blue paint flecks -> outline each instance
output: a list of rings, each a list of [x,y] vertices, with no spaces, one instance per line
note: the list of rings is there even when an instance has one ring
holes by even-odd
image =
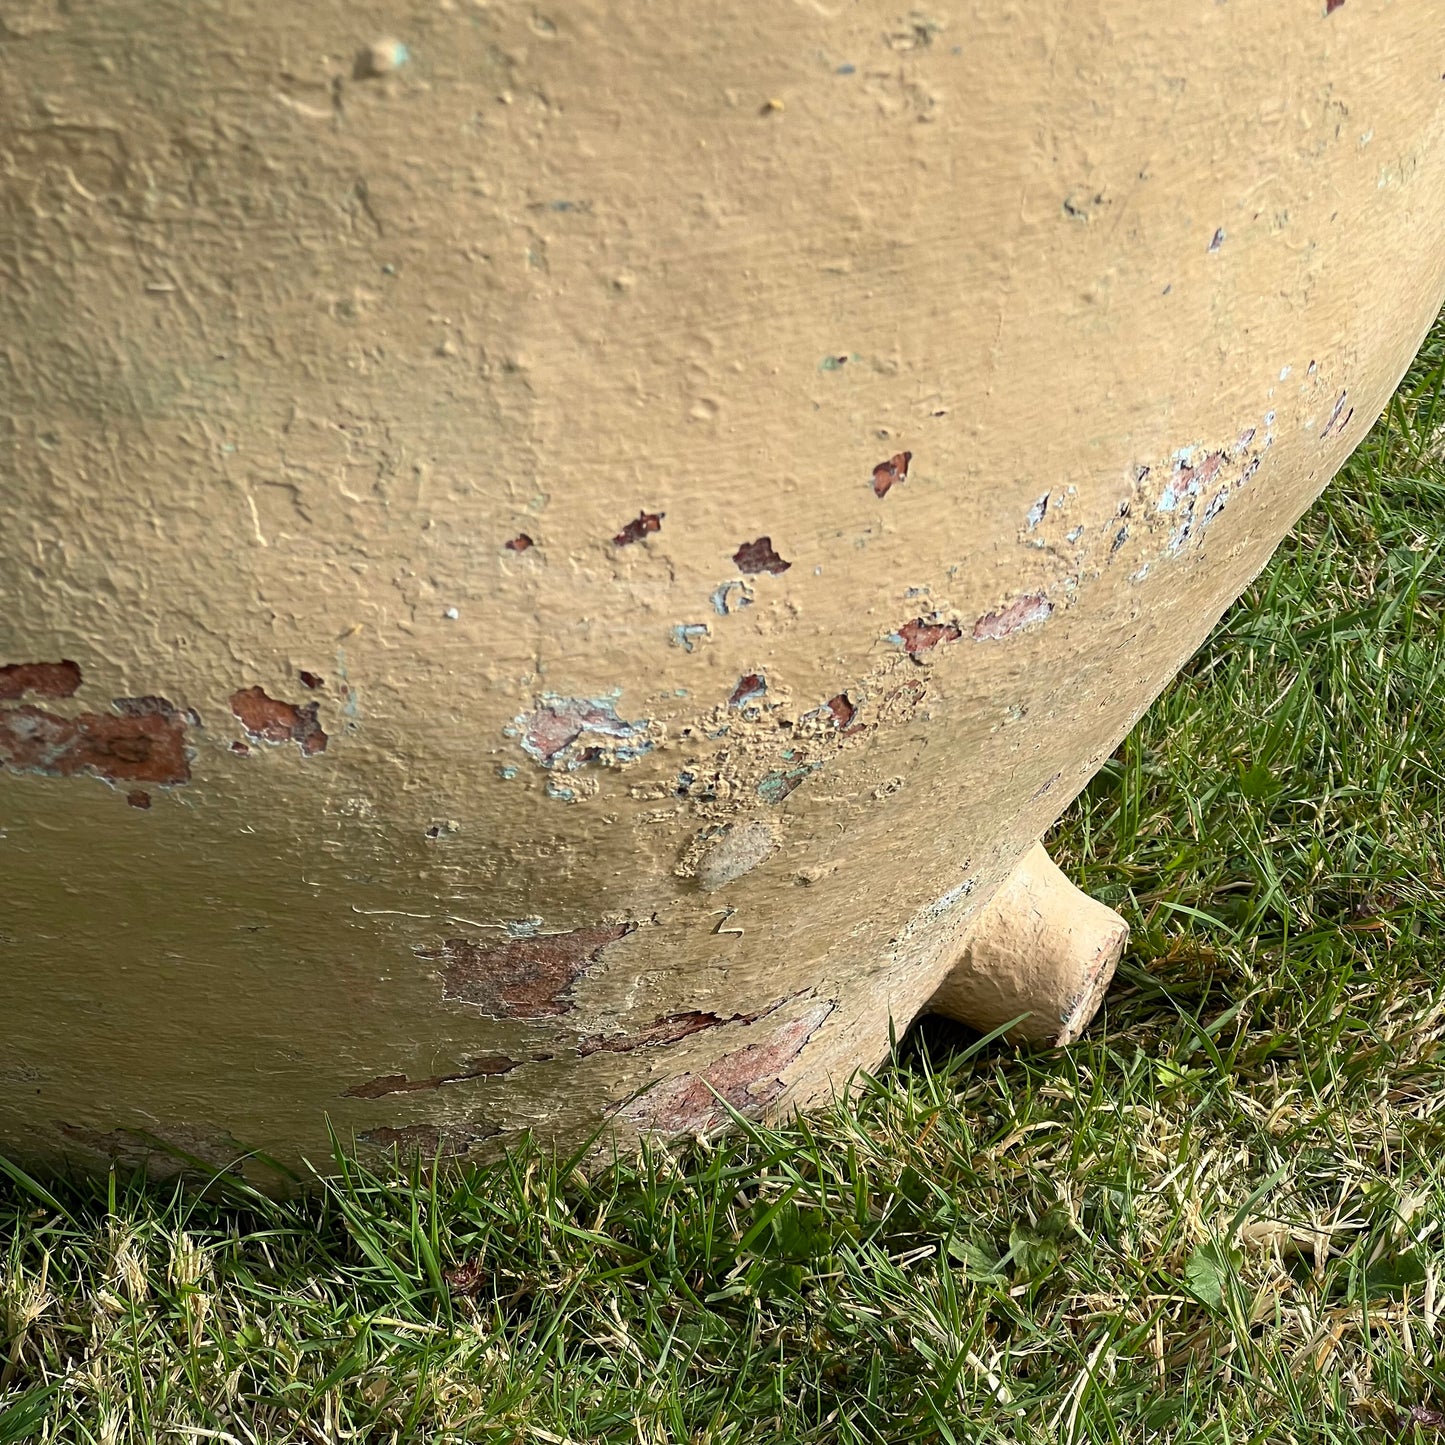
[[[835,74],[842,76],[848,76],[856,73],[856,67],[850,63],[846,63],[839,65],[836,69]]]
[[[633,761],[652,751],[655,746],[647,720],[628,721],[620,717],[610,699],[566,698],[543,693],[534,712],[518,716],[513,722],[523,750],[544,767],[571,772],[591,762],[606,766]]]
[[[711,595],[711,604],[719,616],[727,616],[751,605],[754,599],[751,585],[741,579],[729,579],[718,586]]]
[[[694,651],[695,644],[708,636],[711,631],[706,623],[685,623],[674,625],[671,632],[671,643],[682,648],[689,653]]]
[[[775,805],[782,802],[790,793],[796,789],[807,776],[822,766],[819,761],[786,770],[772,770],[757,785],[757,794],[764,802]]]

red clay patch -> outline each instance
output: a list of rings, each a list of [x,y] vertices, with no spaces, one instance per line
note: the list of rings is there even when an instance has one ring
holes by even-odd
[[[0,700],[6,701],[17,700],[28,691],[45,698],[58,699],[73,696],[80,686],[82,679],[81,669],[74,661],[65,660],[57,663],[35,663],[11,664],[0,667]]]
[[[252,739],[277,744],[294,741],[306,756],[325,751],[329,739],[318,722],[319,704],[315,702],[299,705],[271,698],[259,685],[233,692],[230,699],[231,709]]]
[[[85,712],[73,718],[60,717],[29,704],[0,711],[0,762],[14,770],[66,777],[86,772],[114,782],[177,784],[188,782],[190,771],[185,745],[185,721],[180,716],[144,715],[126,718]]]
[[[984,615],[976,622],[972,636],[975,641],[997,640],[1023,628],[1046,620],[1053,612],[1053,604],[1041,594],[1032,594],[1018,599],[1002,610]]]
[[[899,628],[897,634],[902,643],[905,652],[912,656],[932,649],[942,643],[958,640],[961,636],[961,630],[957,624],[932,621],[916,617]]]
[[[642,511],[636,519],[627,523],[613,538],[614,544],[618,546],[629,545],[640,541],[649,534],[658,532],[665,513],[650,513]]]
[[[906,481],[912,457],[911,451],[905,451],[895,455],[874,467],[872,475],[873,489],[878,498],[884,498],[894,485]]]
[[[421,958],[441,964],[442,999],[473,1005],[492,1017],[532,1019],[561,1016],[571,1007],[570,988],[598,962],[604,949],[636,930],[633,923],[588,927],[565,933],[512,939],[490,945],[468,939],[450,939],[433,949],[418,950]]]
[[[762,536],[753,541],[742,543],[733,555],[734,563],[743,574],[762,574],[779,575],[789,569],[792,564],[780,556],[774,549],[769,536]]]
[[[507,550],[519,553],[531,549],[535,544],[532,538],[524,532],[507,541],[504,545]]]

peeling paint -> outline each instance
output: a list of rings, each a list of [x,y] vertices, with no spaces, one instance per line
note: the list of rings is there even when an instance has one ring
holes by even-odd
[[[562,1016],[572,1005],[571,991],[574,985],[599,962],[605,949],[635,931],[636,923],[602,924],[558,934],[509,939],[495,944],[464,938],[449,939],[434,948],[418,949],[419,958],[440,964],[443,1000],[476,1006],[486,1017],[532,1019]]]
[[[788,570],[792,564],[780,556],[773,547],[769,536],[762,536],[753,541],[741,544],[733,555],[734,562],[740,571],[749,575],[763,574],[779,575]]]
[[[505,548],[515,553],[519,553],[529,550],[535,546],[533,539],[528,534],[521,533],[504,543]]]
[[[606,766],[634,761],[653,750],[652,726],[645,720],[628,721],[620,718],[612,701],[604,698],[568,698],[543,693],[536,709],[513,720],[523,750],[545,768],[574,771],[591,762]]]
[[[718,615],[727,616],[753,604],[754,596],[751,584],[739,579],[730,579],[720,584],[711,595],[711,602]]]
[[[874,466],[872,474],[872,485],[875,495],[882,500],[894,486],[906,481],[913,454],[909,451],[903,451]]]
[[[112,699],[111,705],[116,712],[126,717],[158,716],[170,720],[179,719],[189,726],[198,727],[202,726],[200,717],[194,709],[178,707],[166,698],[158,695],[143,695],[134,697],[120,697]]]
[[[754,819],[727,825],[716,839],[712,841],[696,866],[695,876],[698,883],[705,891],[713,891],[742,877],[772,856],[781,842],[781,831],[774,822]]]
[[[639,1128],[674,1134],[698,1133],[725,1123],[728,1107],[747,1115],[757,1115],[778,1099],[785,1089],[780,1076],[797,1058],[837,1005],[831,1001],[817,1003],[798,1017],[775,1027],[765,1041],[752,1043],[723,1055],[705,1068],[672,1077],[622,1106],[620,1113]]]
[[[301,684],[309,690],[319,690],[325,687],[325,681],[322,675],[303,669],[298,671],[297,676]]]
[[[757,783],[756,792],[763,801],[770,804],[778,804],[788,797],[809,775],[824,766],[820,759],[806,764],[786,770],[773,769]]]
[[[958,640],[962,634],[961,628],[954,622],[946,622],[931,618],[917,617],[902,625],[889,639],[901,645],[906,654],[915,657],[942,644]]]
[[[403,1073],[380,1076],[346,1090],[342,1097],[372,1099],[396,1094],[434,1090],[453,1084],[506,1074],[520,1066],[518,1062],[503,1055],[491,1055],[467,1060],[461,1070],[450,1074],[436,1075],[413,1080]]]
[[[1025,628],[1045,621],[1053,612],[1053,604],[1043,594],[1030,594],[1018,599],[1002,610],[986,614],[978,619],[971,634],[975,641],[998,640]]]
[[[692,1011],[666,1015],[639,1032],[628,1034],[593,1035],[578,1042],[577,1052],[580,1057],[588,1057],[599,1052],[622,1053],[674,1044],[698,1033],[730,1025],[749,1025],[782,1005],[775,1004],[754,1014],[721,1015],[714,1012]]]
[[[767,692],[767,683],[764,674],[750,673],[740,677],[728,699],[728,705],[735,708],[742,708],[762,700]]]
[[[1026,516],[1026,530],[1033,531],[1042,522],[1047,511],[1051,493],[1046,491],[1030,507]]]
[[[271,698],[259,685],[233,692],[229,701],[233,713],[241,723],[251,740],[279,745],[289,741],[297,743],[303,755],[309,756],[325,751],[329,738],[318,722],[319,704],[315,702],[299,705]]]
[[[619,532],[612,539],[615,545],[621,547],[642,541],[646,536],[658,532],[666,514],[641,511],[637,518],[625,524]]]
[[[710,635],[709,624],[698,622],[677,624],[673,626],[671,636],[672,644],[688,652],[694,651],[696,644]]]
[[[126,801],[129,806],[141,810],[149,810],[153,804],[150,794],[140,789],[128,791]]]
[[[126,718],[86,712],[66,719],[29,704],[11,709],[0,709],[0,763],[16,771],[66,777],[87,773],[109,781],[173,785],[187,782],[191,775],[185,742],[186,722],[181,716],[152,714]]]
[[[48,699],[60,699],[73,696],[83,681],[80,666],[73,661],[63,660],[55,663],[23,663],[0,666],[0,701],[19,700],[27,691]]]

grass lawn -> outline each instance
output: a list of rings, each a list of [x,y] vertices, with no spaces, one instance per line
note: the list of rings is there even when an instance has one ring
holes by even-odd
[[[757,1129],[613,1167],[590,1180],[538,1152],[440,1179],[380,1177],[355,1165],[313,1199],[276,1205],[224,1185],[203,1199],[126,1179],[61,1189],[0,1177],[0,1441],[904,1442],[1445,1440],[1445,881],[1441,872],[1441,765],[1445,750],[1445,323],[1437,327],[1385,417],[1264,574],[1056,828],[1050,846],[1072,877],[1130,919],[1133,947],[1101,1018],[1074,1049],[1029,1055],[929,1025],[854,1100],[777,1130]]]

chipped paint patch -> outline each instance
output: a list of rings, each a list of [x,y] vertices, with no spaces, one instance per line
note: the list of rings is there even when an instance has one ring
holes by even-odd
[[[748,575],[766,574],[780,575],[788,570],[792,564],[780,556],[773,547],[769,536],[761,536],[753,541],[741,544],[733,555],[733,561],[740,571]]]
[[[496,1018],[535,1019],[562,1016],[572,1007],[571,989],[599,962],[605,949],[635,931],[637,924],[624,923],[600,925],[557,934],[508,939],[497,944],[462,938],[448,939],[435,948],[417,950],[419,958],[440,964],[443,1000],[475,1006],[486,1016]]]
[[[942,644],[958,640],[962,634],[961,628],[954,622],[922,617],[917,617],[902,625],[889,639],[900,645],[909,656],[915,657]]]
[[[711,604],[719,616],[727,616],[753,604],[754,596],[752,585],[740,579],[729,579],[718,586],[711,595]]]
[[[191,775],[185,742],[186,722],[181,715],[148,714],[132,718],[89,713],[66,719],[29,704],[0,711],[0,763],[16,771],[64,777],[90,773],[107,781],[172,785],[188,782]]]
[[[503,544],[506,549],[515,553],[520,553],[532,549],[536,544],[528,534],[520,533]]]
[[[631,762],[654,750],[654,727],[646,720],[626,721],[619,716],[612,701],[602,698],[564,698],[551,693],[540,696],[536,710],[516,717],[513,725],[523,750],[545,768],[573,771],[593,762],[606,766]]]
[[[671,633],[671,645],[678,646],[689,653],[694,651],[696,645],[710,635],[709,624],[698,622],[673,625]]]
[[[1048,619],[1053,611],[1053,603],[1042,594],[1030,594],[1016,600],[1003,609],[982,615],[975,624],[972,635],[974,641],[999,640],[1025,628],[1039,624]]]
[[[180,719],[190,727],[201,727],[201,720],[195,709],[178,707],[161,695],[143,695],[135,697],[120,697],[112,699],[112,706],[116,712],[125,717],[159,716],[169,720]]]
[[[666,1015],[641,1031],[629,1034],[596,1035],[580,1040],[577,1046],[577,1054],[584,1058],[600,1052],[625,1053],[641,1049],[671,1045],[700,1032],[733,1024],[752,1024],[781,1005],[774,1005],[768,1009],[754,1014],[721,1015],[714,1012],[692,1011]]]
[[[23,663],[0,666],[0,701],[19,700],[27,691],[48,699],[60,699],[73,696],[81,685],[82,675],[79,665],[69,659],[58,662]]]
[[[767,683],[764,674],[750,673],[740,677],[728,699],[728,705],[735,708],[742,708],[761,701],[767,694]]]
[[[704,890],[713,891],[740,878],[770,858],[781,843],[781,829],[773,822],[754,819],[726,826],[720,836],[709,845],[695,869],[696,880]]]
[[[1026,530],[1031,531],[1035,530],[1045,517],[1048,508],[1051,492],[1045,492],[1029,508],[1025,521]]]
[[[251,740],[279,745],[289,741],[297,743],[303,755],[309,756],[325,751],[329,738],[318,722],[318,702],[298,705],[272,698],[258,685],[234,692],[229,700],[232,711],[242,725]]]
[[[503,1055],[490,1055],[467,1060],[461,1070],[450,1074],[436,1075],[413,1080],[403,1073],[376,1077],[346,1090],[343,1097],[366,1099],[373,1099],[396,1094],[434,1090],[453,1084],[506,1074],[519,1067],[519,1062]]]
[[[619,547],[634,544],[641,541],[647,536],[659,531],[665,513],[650,513],[642,510],[637,518],[625,524],[613,538],[613,544]]]
[[[757,795],[766,803],[773,805],[781,803],[812,773],[824,766],[820,759],[785,770],[775,769],[768,772],[758,783],[756,789]]]
[[[880,499],[884,498],[893,486],[906,481],[913,454],[909,451],[903,451],[874,466],[872,473],[872,485],[875,495]]]
[[[728,1107],[753,1117],[778,1100],[785,1088],[780,1075],[794,1062],[837,1005],[832,1001],[816,1003],[801,1015],[774,1028],[766,1039],[727,1053],[703,1069],[674,1076],[622,1106],[620,1113],[640,1129],[676,1134],[698,1133],[726,1122]]]

